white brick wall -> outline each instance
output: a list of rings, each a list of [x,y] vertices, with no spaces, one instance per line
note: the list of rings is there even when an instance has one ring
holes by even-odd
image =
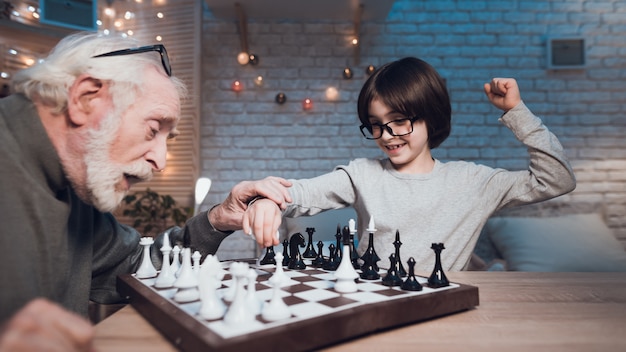
[[[361,61],[357,66],[353,60],[353,50],[349,43],[352,33],[351,17],[344,22],[255,21],[253,14],[248,14],[249,48],[261,58],[257,66],[236,64],[236,56],[240,49],[236,22],[216,19],[208,9],[204,12],[201,146],[202,174],[212,178],[214,184],[205,206],[221,201],[236,182],[273,175],[300,178],[316,176],[356,157],[375,157],[381,155],[374,144],[363,139],[357,128],[356,97],[366,77],[365,68],[370,64],[377,65],[406,56],[417,56],[433,64],[447,80],[453,104],[453,134],[434,154],[441,159],[465,159],[493,166],[517,169],[527,167],[526,152],[507,129],[497,123],[498,111],[489,105],[482,91],[482,83],[495,76],[511,76],[518,79],[525,102],[559,137],[573,163],[578,179],[578,187],[572,194],[517,212],[549,214],[557,212],[600,211],[620,239],[626,244],[626,1],[608,0],[586,1],[557,0],[483,1],[474,0],[442,1],[397,0],[385,21],[361,23]],[[546,37],[558,35],[585,37],[588,67],[583,70],[546,71]],[[220,254],[223,259],[254,255],[255,245],[239,233],[223,243]],[[338,87],[341,97],[336,101],[326,101],[324,93],[328,86]],[[229,88],[234,79],[241,79],[246,87],[242,93],[233,93]],[[303,111],[300,103],[307,96],[314,100],[314,110]],[[344,80],[341,73],[346,64],[353,68],[354,79]],[[274,96],[284,91],[288,101],[283,105],[275,104]],[[252,82],[257,75],[263,75],[265,84],[257,88]]]

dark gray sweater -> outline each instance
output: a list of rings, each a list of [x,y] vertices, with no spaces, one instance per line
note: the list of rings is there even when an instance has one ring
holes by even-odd
[[[14,95],[0,100],[0,193],[1,197],[0,216],[0,245],[2,268],[0,272],[0,322],[4,321],[34,297],[45,297],[83,315],[87,315],[88,301],[92,300],[101,303],[113,303],[121,300],[115,289],[117,274],[134,272],[140,263],[142,248],[138,245],[141,235],[132,228],[119,223],[110,213],[103,213],[79,199],[65,176],[58,156],[41,122],[33,103],[22,95]],[[192,247],[204,255],[215,252],[223,239],[229,234],[213,230],[205,211],[187,222],[190,231]],[[156,267],[160,268],[160,255],[161,235],[155,242],[152,252]],[[169,233],[173,242],[181,242],[183,230],[176,228]]]

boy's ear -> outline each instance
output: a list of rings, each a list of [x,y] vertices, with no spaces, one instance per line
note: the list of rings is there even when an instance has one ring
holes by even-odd
[[[93,113],[99,113],[99,104],[106,100],[107,90],[101,80],[93,78],[89,75],[84,74],[77,77],[69,90],[68,99],[68,117],[72,124],[80,126],[87,124]]]

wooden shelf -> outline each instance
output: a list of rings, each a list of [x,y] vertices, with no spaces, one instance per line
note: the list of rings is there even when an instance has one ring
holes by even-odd
[[[353,21],[359,4],[364,6],[361,20],[365,21],[372,20],[385,20],[395,0],[363,0],[359,1],[349,0],[234,0],[205,0],[210,10],[216,18],[234,20],[238,19],[234,4],[239,3],[242,7],[248,19],[279,20],[299,20],[303,21],[310,20]]]

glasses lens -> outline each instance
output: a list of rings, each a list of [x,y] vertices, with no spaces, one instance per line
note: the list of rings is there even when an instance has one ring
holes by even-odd
[[[366,139],[375,139],[380,137],[380,129],[378,128],[374,128],[370,125],[361,125],[360,128],[361,132]],[[378,137],[374,135],[378,133]]]
[[[411,120],[409,119],[399,119],[401,120],[396,120],[388,123],[387,126],[388,126],[392,129],[393,133],[392,134],[396,136],[401,136],[406,135],[411,133],[413,129],[413,125]]]

